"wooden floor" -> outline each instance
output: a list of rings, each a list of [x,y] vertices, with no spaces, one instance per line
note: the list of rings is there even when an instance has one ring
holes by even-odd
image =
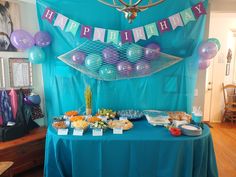
[[[209,124],[212,126],[211,131],[213,139],[214,146],[217,162],[219,177],[236,177],[236,123],[225,123],[221,124],[217,123],[213,124]]]
[[[232,124],[231,123],[215,124],[211,124],[213,123],[209,124],[212,126],[211,131],[213,139],[214,147],[216,156],[219,175],[219,177],[236,177],[236,123]],[[43,167],[39,167],[29,171],[16,176],[17,177],[43,177]]]

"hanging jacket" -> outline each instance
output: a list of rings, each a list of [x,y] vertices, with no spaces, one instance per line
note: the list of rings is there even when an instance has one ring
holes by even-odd
[[[2,114],[3,122],[4,125],[8,125],[6,124],[11,121],[11,122],[15,122],[14,117],[13,119],[12,109],[10,103],[9,97],[6,91],[4,91],[6,90],[2,91],[0,103],[1,110]]]
[[[18,97],[16,91],[13,89],[11,89],[10,94],[9,92],[11,106],[13,115],[13,118],[16,119],[16,115],[18,107]]]
[[[24,104],[24,95],[22,90],[19,90],[18,95],[18,108],[16,118],[16,122],[19,123],[21,122],[22,123],[25,125],[25,131],[27,132],[33,129],[34,128],[39,127],[38,124],[37,124],[33,121],[31,115],[32,117],[32,114],[30,106]]]

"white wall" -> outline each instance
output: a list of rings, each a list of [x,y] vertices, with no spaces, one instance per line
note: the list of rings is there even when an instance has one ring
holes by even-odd
[[[20,2],[19,5],[20,5],[21,21],[21,28],[26,30],[32,34],[33,36],[39,29],[38,20],[36,12],[36,5],[32,3]],[[42,70],[42,66],[40,65],[33,65],[33,86],[34,90],[33,91],[38,94],[39,94],[42,100],[41,105],[42,110],[43,108],[43,112],[45,112],[44,89],[43,85]],[[37,120],[39,124],[44,124],[46,123],[46,119],[41,119],[43,120]]]
[[[212,64],[212,76],[213,74],[212,81],[213,85],[211,99],[210,117],[211,121],[216,122],[220,122],[221,120],[224,108],[223,93],[222,87],[222,83],[229,84],[233,83],[234,76],[235,70],[234,64],[235,52],[235,39],[232,30],[236,29],[236,13],[224,13],[212,12],[210,15],[210,20],[209,35],[210,39],[212,37],[219,39],[221,43],[221,48],[216,57],[213,59]],[[225,75],[226,70],[227,54],[229,48],[232,50],[233,54],[233,58],[231,62],[231,69],[229,77]],[[211,80],[211,78],[208,79]]]
[[[39,31],[37,16],[36,12],[36,8],[34,3],[28,3],[21,1],[13,1],[16,2],[19,4],[20,14],[20,28],[25,30],[29,32],[33,35],[38,31]],[[43,86],[42,69],[41,65],[33,65],[33,92],[34,92],[40,95],[42,101],[41,102],[41,106],[43,110],[43,112],[45,112],[44,91]],[[27,58],[27,54],[26,52],[22,53],[16,52],[0,52],[0,57],[3,57],[5,61],[6,60],[11,57],[18,57]],[[44,125],[45,123],[45,119],[40,119],[36,121],[41,125]],[[5,68],[6,70],[9,68]]]

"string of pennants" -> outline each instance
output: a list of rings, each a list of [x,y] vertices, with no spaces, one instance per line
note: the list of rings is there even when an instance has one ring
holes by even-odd
[[[62,31],[69,32],[76,36],[76,35],[80,29],[80,37],[95,41],[100,41],[102,42],[120,44],[120,42],[123,44],[127,42],[131,43],[133,42],[137,42],[140,40],[146,40],[154,36],[158,36],[163,33],[169,31],[174,30],[178,27],[182,27],[186,25],[192,21],[196,21],[201,15],[206,14],[206,10],[203,3],[199,2],[193,6],[171,16],[167,18],[142,26],[129,30],[124,30],[120,31],[116,30],[100,28],[84,25],[71,19],[70,19],[62,14],[58,13],[52,9],[47,6],[43,14],[42,19],[44,19],[55,26],[59,27]]]

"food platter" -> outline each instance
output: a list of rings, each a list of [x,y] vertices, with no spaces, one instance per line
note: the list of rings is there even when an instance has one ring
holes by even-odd
[[[128,120],[112,120],[114,121],[109,121],[108,124],[109,128],[113,129],[116,128],[122,128],[124,130],[128,130],[132,128],[133,126],[132,122],[131,122]]]
[[[145,110],[144,113],[148,122],[152,125],[155,126],[162,126],[166,125],[170,123],[168,119],[169,119],[169,117],[167,113],[163,111],[153,110]]]

